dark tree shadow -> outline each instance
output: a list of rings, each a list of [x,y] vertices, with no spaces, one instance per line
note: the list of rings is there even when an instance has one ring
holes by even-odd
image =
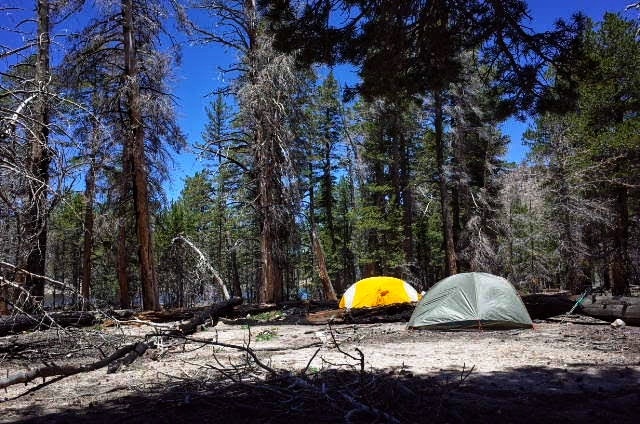
[[[591,366],[590,371],[583,370],[579,365],[568,368],[523,367],[508,372],[480,373],[471,372],[468,376],[461,370],[446,370],[434,375],[413,375],[405,370],[381,372],[326,371],[302,377],[282,375],[264,380],[238,383],[220,381],[205,387],[192,383],[156,387],[153,391],[116,398],[81,410],[68,410],[52,414],[36,409],[12,412],[13,421],[28,423],[182,423],[343,423],[590,423],[616,424],[640,422],[640,371],[623,367],[603,367],[593,373],[593,364],[584,364]]]

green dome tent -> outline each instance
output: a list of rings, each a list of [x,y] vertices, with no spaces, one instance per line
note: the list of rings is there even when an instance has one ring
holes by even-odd
[[[513,286],[505,279],[491,274],[474,272],[454,275],[440,281],[429,290],[417,305],[408,324],[408,328],[449,330],[458,329],[499,329],[532,328],[532,321],[522,301]]]

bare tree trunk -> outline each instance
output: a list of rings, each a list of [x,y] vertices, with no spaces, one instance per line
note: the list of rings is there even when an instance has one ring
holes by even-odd
[[[128,274],[128,258],[126,244],[126,221],[122,217],[118,225],[116,263],[117,275],[119,286],[119,301],[121,309],[128,309],[131,305],[129,293]]]
[[[267,166],[262,166],[259,184],[260,188],[260,208],[262,215],[260,243],[261,241],[262,283],[259,292],[259,302],[268,303],[274,302],[281,299],[282,295],[283,279],[283,271],[280,261],[280,244],[278,238],[278,218],[275,212],[275,205],[281,203],[274,200],[276,196],[272,173],[269,169],[271,165],[267,164],[271,161],[260,161]]]
[[[406,263],[414,263],[414,258],[413,216],[414,200],[413,193],[410,182],[411,172],[411,156],[409,150],[408,141],[404,134],[400,134],[401,147],[400,172],[400,182],[402,189],[402,222],[404,238],[403,243],[403,249],[405,256]]]
[[[312,242],[314,254],[316,258],[317,263],[320,276],[322,282],[324,295],[326,300],[334,301],[338,300],[327,269],[325,254],[314,227],[312,230]]]
[[[7,300],[9,300],[10,293],[9,288],[8,286],[2,285],[0,288],[0,316],[9,314],[9,309],[8,305]]]
[[[82,295],[85,299],[89,299],[90,294],[92,267],[93,239],[94,215],[93,206],[94,208],[95,186],[95,160],[92,156],[91,164],[86,176],[85,198],[86,202],[85,206],[83,251],[82,264]]]
[[[49,0],[38,0],[37,5],[38,20],[37,25],[37,34],[38,46],[35,70],[35,82],[38,86],[38,92],[34,107],[34,128],[32,134],[31,149],[28,163],[31,180],[27,189],[29,194],[29,205],[26,213],[25,226],[25,232],[29,249],[26,260],[26,270],[33,274],[44,275],[47,241],[47,193],[49,178],[49,168],[51,160],[48,144],[49,109],[47,95],[45,91],[50,81],[50,45]],[[33,296],[40,298],[44,297],[44,281],[40,278],[29,276],[24,283]]]
[[[242,297],[242,292],[241,288],[238,268],[237,253],[234,247],[230,253],[231,276],[232,284],[231,283],[232,289],[232,296],[237,297]]]
[[[436,158],[439,176],[439,182],[443,233],[447,275],[453,275],[457,273],[457,255],[456,255],[452,221],[450,206],[450,198],[447,183],[447,179],[446,170],[444,162],[444,140],[443,127],[444,123],[443,110],[443,101],[441,92],[436,92],[434,95],[435,105],[435,130]]]
[[[150,218],[148,184],[148,168],[145,154],[144,135],[144,129],[141,111],[139,85],[136,67],[136,52],[133,13],[133,0],[122,0],[122,5],[125,67],[124,71],[127,96],[127,102],[130,131],[129,136],[125,142],[130,146],[131,162],[133,177],[133,196],[137,238],[143,306],[143,310],[160,310],[160,305],[154,261]]]
[[[229,300],[231,297],[225,284],[219,273],[214,269],[200,249],[184,236],[179,235],[173,239],[172,243],[177,240],[181,241],[187,245],[199,256],[202,263],[208,268],[212,275],[214,282],[219,285],[225,299],[225,300]]]

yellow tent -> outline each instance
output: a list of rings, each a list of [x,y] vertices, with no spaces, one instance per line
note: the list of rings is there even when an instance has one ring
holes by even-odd
[[[417,302],[419,299],[419,295],[413,287],[401,279],[385,276],[364,278],[350,286],[345,292],[340,301],[339,307],[348,309],[355,308],[375,307],[398,303]]]

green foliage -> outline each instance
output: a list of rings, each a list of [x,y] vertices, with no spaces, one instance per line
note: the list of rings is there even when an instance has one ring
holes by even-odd
[[[635,23],[609,13],[601,23],[556,27],[557,31],[533,36],[521,27],[527,6],[521,1],[451,3],[337,1],[316,0],[322,8],[303,13],[302,20],[266,21],[259,8],[256,27],[233,26],[228,33],[256,30],[249,50],[241,45],[240,75],[227,90],[206,108],[207,121],[198,147],[208,168],[189,177],[178,199],[158,210],[154,224],[156,254],[165,305],[188,305],[204,299],[212,277],[198,254],[175,238],[181,235],[193,243],[234,292],[255,301],[269,260],[285,283],[279,296],[294,298],[302,286],[317,297],[320,284],[310,233],[315,229],[325,253],[329,275],[339,293],[366,273],[400,275],[424,290],[446,275],[442,213],[451,208],[459,271],[479,269],[496,272],[533,289],[553,286],[576,288],[576,283],[608,279],[622,261],[629,282],[637,277],[639,221],[640,149],[640,53]],[[76,137],[59,145],[70,160],[68,173],[85,167],[88,154],[98,173],[93,294],[106,300],[116,297],[115,254],[118,224],[126,227],[128,251],[136,247],[130,186],[123,185],[122,149],[118,144],[128,131],[121,115],[122,82],[119,56],[121,29],[110,19],[97,19],[74,39],[64,69],[55,75],[55,87],[65,87],[65,96],[84,107],[72,107],[70,101],[60,109]],[[171,61],[156,50],[154,34],[162,22],[151,16],[156,25],[140,42],[146,136],[149,158],[162,157],[164,145],[184,142],[163,95]],[[62,196],[49,217],[49,267],[55,278],[78,284],[85,201],[78,192]],[[554,112],[535,116],[536,124],[527,135],[531,146],[530,165],[508,168],[502,160],[508,140],[497,127],[511,111],[533,105],[532,89],[543,72],[555,85],[538,103]],[[299,60],[337,58],[359,65],[361,81],[356,105],[343,102],[340,84],[331,70],[317,82],[309,69],[295,69],[293,57],[273,50],[270,30],[279,30],[278,41],[290,40],[289,48],[301,47]],[[30,92],[21,85],[33,75],[33,56],[3,74],[2,107],[11,111]],[[358,8],[360,22],[326,32],[324,25],[332,7]],[[444,172],[438,170],[435,147],[434,96],[442,99]],[[26,198],[22,187],[4,178],[1,186],[14,202]],[[150,164],[157,199],[164,168],[162,160]],[[557,66],[549,70],[539,51],[555,57]],[[56,116],[50,135],[57,139],[63,132]],[[451,202],[440,204],[439,178]],[[240,7],[236,11],[241,24],[253,25]],[[25,156],[28,145],[15,142],[17,157]],[[15,218],[1,216],[3,227],[17,226]],[[265,330],[256,339],[267,340],[278,335]],[[28,133],[19,128],[15,140],[28,140]],[[270,313],[254,318],[267,321],[277,318]],[[103,12],[119,12],[115,3]],[[216,24],[230,22],[215,14]],[[572,72],[560,65],[571,60]],[[55,168],[51,175],[68,175]],[[134,291],[137,276],[130,274]],[[572,37],[582,27],[581,39]]]
[[[269,341],[277,337],[278,337],[278,332],[277,328],[271,328],[273,329],[269,329],[263,330],[256,334],[255,339],[257,341]]]
[[[638,248],[629,232],[637,222],[630,218],[631,206],[637,199],[637,190],[628,189],[638,184],[640,148],[640,70],[637,65],[640,60],[640,44],[636,38],[635,25],[615,14],[606,14],[602,23],[589,25],[584,34],[581,59],[577,62],[573,80],[578,96],[574,109],[564,115],[548,114],[538,117],[535,127],[526,135],[532,142],[531,157],[542,176],[544,208],[540,213],[539,228],[529,230],[529,238],[536,234],[547,241],[547,249],[540,260],[547,262],[548,278],[559,281],[561,286],[581,293],[585,284],[612,280],[614,291],[623,292],[628,283],[631,270],[629,252]],[[558,84],[566,83],[558,76]]]

